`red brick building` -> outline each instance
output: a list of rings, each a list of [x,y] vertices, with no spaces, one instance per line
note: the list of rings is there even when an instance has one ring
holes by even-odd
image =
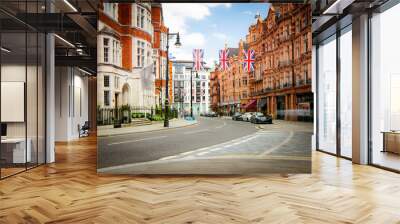
[[[278,119],[295,120],[312,120],[313,96],[311,89],[311,53],[312,49],[311,26],[311,8],[309,4],[274,4],[269,10],[267,18],[263,19],[258,16],[255,24],[251,25],[245,42],[241,41],[235,55],[230,53],[229,58],[232,67],[226,72],[216,71],[221,77],[220,96],[221,100],[220,107],[221,111],[227,114],[231,114],[235,111],[259,111],[269,114]],[[255,70],[250,73],[244,72],[241,65],[243,49],[254,49],[256,54],[255,65]],[[212,102],[216,101],[212,97]]]
[[[166,49],[166,45],[168,29],[164,24],[163,13],[162,7],[160,3],[152,3],[151,14],[153,29],[154,36],[153,41],[153,55],[155,59],[154,64],[156,66],[155,93],[159,100],[160,105],[164,104],[165,100],[165,96],[166,76],[165,72],[166,68],[166,60],[167,54]]]
[[[161,4],[151,3],[109,3],[101,1],[99,9],[98,36],[98,89],[97,100],[99,108],[119,108],[126,105],[147,110],[153,108],[165,100],[165,75],[167,66],[166,61],[166,43],[167,29],[164,24]]]

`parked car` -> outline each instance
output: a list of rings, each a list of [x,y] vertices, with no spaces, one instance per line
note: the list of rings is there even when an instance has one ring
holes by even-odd
[[[211,112],[207,114],[209,118],[210,117],[217,117],[218,116],[217,113],[212,111],[213,112]]]
[[[254,113],[255,112],[247,112],[242,115],[242,120],[248,122],[249,122],[251,117]]]
[[[250,118],[251,123],[258,124],[272,124],[272,117],[269,115],[265,115],[262,113],[258,112],[251,116],[251,120]]]
[[[240,112],[236,112],[233,116],[232,114],[232,120],[237,120],[235,121],[242,120],[242,114]]]

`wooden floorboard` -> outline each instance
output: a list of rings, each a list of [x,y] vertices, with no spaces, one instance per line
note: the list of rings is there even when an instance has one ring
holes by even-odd
[[[153,223],[175,224],[180,223],[344,223],[400,223],[400,175],[369,166],[352,165],[350,161],[317,152],[313,152],[313,174],[309,175],[224,176],[126,176],[96,175],[96,137],[91,137],[67,144],[57,143],[56,163],[40,167],[0,181],[0,223]]]

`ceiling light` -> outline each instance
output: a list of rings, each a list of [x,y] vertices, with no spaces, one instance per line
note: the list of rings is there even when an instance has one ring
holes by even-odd
[[[327,15],[332,14],[336,14],[336,15],[344,13],[343,12],[343,10],[353,3],[356,0],[337,0],[327,8],[322,14]]]
[[[78,71],[79,70],[84,73],[90,76],[94,75],[93,74],[89,72],[78,67]]]
[[[2,52],[3,51],[7,53],[10,53],[12,51],[6,48],[2,47],[0,48]]]
[[[78,12],[78,11],[68,0],[64,0],[65,4],[67,4],[74,12]]]
[[[56,37],[60,40],[64,42],[66,44],[73,48],[75,48],[75,45],[74,45],[70,42],[60,36],[56,34],[54,34],[55,36]]]

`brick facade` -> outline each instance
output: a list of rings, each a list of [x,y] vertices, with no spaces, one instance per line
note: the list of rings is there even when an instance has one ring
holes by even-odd
[[[312,49],[311,36],[311,8],[309,4],[274,4],[269,10],[267,18],[263,19],[258,16],[255,24],[251,25],[245,41],[240,41],[236,55],[230,53],[229,58],[232,67],[224,72],[216,70],[213,74],[215,78],[221,76],[221,79],[211,79],[211,86],[220,85],[220,95],[212,95],[212,108],[218,108],[222,113],[231,114],[236,111],[260,111],[271,115],[275,118],[289,120],[312,120],[313,98],[311,90],[311,53]],[[242,54],[243,49],[254,49],[256,54],[255,65],[255,71],[247,73],[242,69],[241,63],[243,58]],[[257,100],[256,107],[249,107],[250,103]]]

